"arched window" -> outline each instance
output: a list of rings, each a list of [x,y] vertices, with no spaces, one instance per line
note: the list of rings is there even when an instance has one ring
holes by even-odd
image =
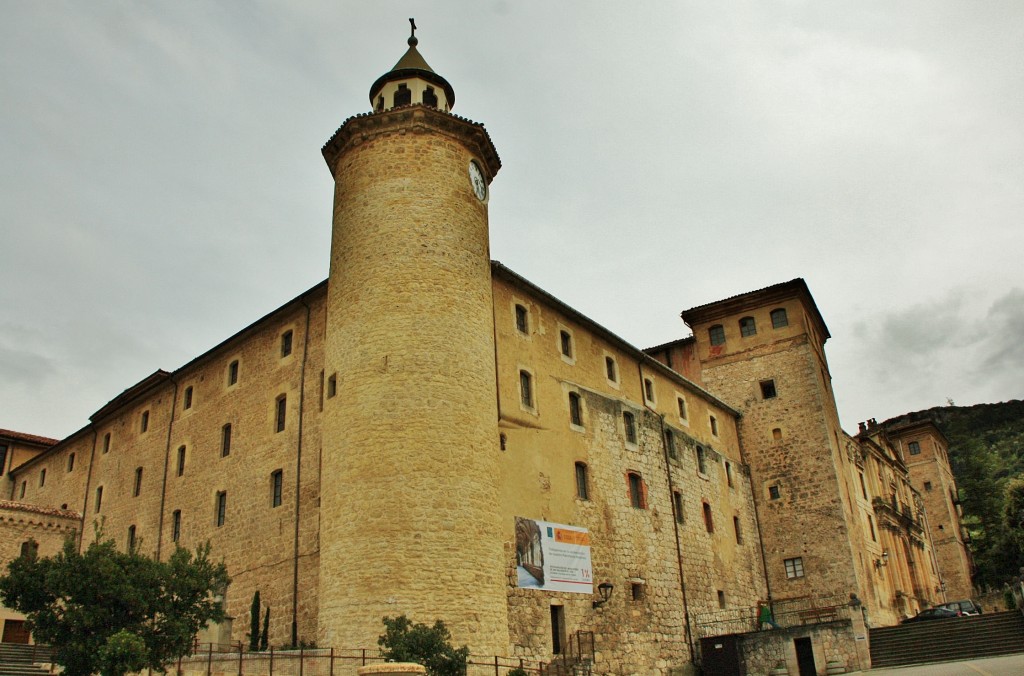
[[[740,319],[739,324],[741,336],[746,337],[754,336],[757,332],[755,319],[749,316]]]
[[[432,87],[427,87],[423,94],[423,101],[424,105],[435,108],[439,107],[438,106],[438,101],[437,96]]]
[[[412,94],[407,85],[403,83],[398,85],[398,88],[395,92],[393,100],[393,107],[397,107],[411,104],[411,98]]]
[[[640,474],[635,472],[628,472],[627,477],[630,502],[632,507],[639,509],[646,509],[646,499],[645,490],[642,478]]]

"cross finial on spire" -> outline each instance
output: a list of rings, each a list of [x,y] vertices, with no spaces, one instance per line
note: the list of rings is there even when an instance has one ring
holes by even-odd
[[[414,18],[408,18],[411,26],[411,35],[408,40],[408,44],[413,47],[418,44],[418,40],[415,36],[415,32],[417,28],[415,22]]]

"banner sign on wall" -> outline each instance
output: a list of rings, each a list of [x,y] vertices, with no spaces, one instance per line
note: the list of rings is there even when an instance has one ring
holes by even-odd
[[[518,578],[518,587],[545,590],[593,594],[589,531],[583,528],[520,517],[516,517],[516,558]]]

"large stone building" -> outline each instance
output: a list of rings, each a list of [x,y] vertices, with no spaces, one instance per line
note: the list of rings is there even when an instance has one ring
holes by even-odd
[[[223,640],[243,638],[254,591],[272,608],[271,643],[317,640],[320,646],[374,647],[385,615],[407,614],[420,622],[442,617],[473,653],[551,660],[587,632],[600,673],[666,673],[695,659],[702,635],[757,628],[749,613],[760,601],[860,597],[873,623],[889,623],[941,598],[941,582],[969,585],[968,565],[940,548],[940,578],[923,516],[953,509],[944,500],[955,492],[944,454],[929,454],[932,490],[918,486],[900,445],[873,435],[846,436],[839,425],[824,350],[829,333],[802,279],[685,311],[693,336],[643,352],[489,257],[487,205],[500,159],[483,125],[453,115],[454,91],[420,56],[413,37],[406,55],[369,90],[373,111],[347,119],[322,150],[336,183],[330,277],[173,372],[157,371],[104,405],[72,436],[11,452],[1,512],[46,516],[56,537],[73,528],[86,545],[101,518],[107,535],[157,557],[209,540],[234,578],[225,602],[236,622],[216,629]],[[14,537],[42,541],[41,527]]]

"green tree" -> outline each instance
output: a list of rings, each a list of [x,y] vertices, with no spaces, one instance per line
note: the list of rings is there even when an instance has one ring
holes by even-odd
[[[267,606],[263,622],[263,626],[260,641],[259,649],[262,651],[267,651],[269,644],[269,633],[270,611],[270,607]]]
[[[9,563],[6,574],[0,577],[0,602],[26,615],[28,627],[38,641],[52,645],[54,662],[62,666],[65,676],[87,676],[99,672],[107,676],[116,676],[146,668],[161,671],[176,658],[189,653],[194,635],[210,621],[221,621],[225,616],[219,596],[230,582],[224,564],[211,562],[209,543],[200,547],[193,553],[178,547],[167,561],[157,561],[133,551],[123,553],[97,529],[96,540],[80,553],[71,539],[66,542],[61,552],[52,557],[22,556]]]
[[[261,604],[260,593],[257,589],[254,594],[252,599],[250,611],[249,651],[258,651],[260,642],[260,618]]]
[[[379,637],[378,642],[382,649],[382,656],[389,661],[418,663],[425,666],[430,676],[463,676],[466,672],[469,649],[465,646],[457,649],[452,646],[450,632],[441,620],[437,620],[432,628],[419,622],[415,624],[405,616],[403,615],[394,618],[384,617],[385,633]]]

